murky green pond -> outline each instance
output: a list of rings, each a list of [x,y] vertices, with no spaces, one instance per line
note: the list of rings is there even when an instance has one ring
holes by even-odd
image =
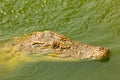
[[[3,45],[14,37],[17,37],[25,34],[29,34],[36,31],[40,31],[49,30],[64,34],[74,40],[76,40],[85,43],[97,46],[102,46],[110,49],[111,54],[110,57],[108,61],[49,61],[39,60],[39,56],[37,57],[21,55],[15,56],[10,54],[10,52],[0,51],[0,80],[120,80],[120,0],[0,0],[0,47],[4,46]]]

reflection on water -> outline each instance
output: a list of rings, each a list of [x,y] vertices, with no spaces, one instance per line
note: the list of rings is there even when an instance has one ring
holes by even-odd
[[[103,78],[107,79],[107,80],[112,78],[113,79],[111,76],[114,76],[117,78],[119,78],[119,75],[115,75],[118,74],[119,72],[119,70],[116,70],[120,68],[117,66],[109,67],[107,66],[112,66],[113,64],[118,65],[119,65],[119,62],[110,62],[112,63],[107,62],[103,63],[104,62],[92,61],[87,62],[89,61],[73,62],[56,62],[58,61],[52,62],[42,61],[40,62],[30,63],[26,63],[20,66],[16,69],[16,71],[11,74],[8,74],[7,77],[3,78],[6,80],[10,79],[11,80],[15,79],[19,80],[23,79],[24,80],[30,80],[37,79],[37,80],[41,79],[50,80],[48,79],[52,80],[50,79],[57,80],[55,79],[60,80],[66,78],[66,80],[75,80],[73,79],[79,80],[79,78],[91,80],[96,80],[98,77],[98,80],[105,79]],[[114,69],[114,70],[112,69],[113,67]],[[107,73],[108,71],[109,73],[109,74]],[[109,75],[110,75],[110,76],[106,76]],[[115,71],[115,74],[114,73]],[[85,77],[86,76],[88,77]]]
[[[120,1],[118,0],[84,0],[1,0],[0,3],[0,80],[81,80],[114,80],[119,80],[120,78],[119,74],[120,74],[119,68],[120,66],[120,62],[119,64],[120,58],[120,24]],[[101,61],[71,61],[45,60],[48,58],[44,58],[42,61],[40,57],[14,54],[11,54],[13,53],[6,50],[7,51],[2,51],[1,47],[12,38],[16,36],[18,37],[19,36],[29,34],[35,31],[42,31],[45,30],[49,30],[61,33],[75,40],[93,45],[98,46],[102,46],[110,49],[110,56],[108,59]]]

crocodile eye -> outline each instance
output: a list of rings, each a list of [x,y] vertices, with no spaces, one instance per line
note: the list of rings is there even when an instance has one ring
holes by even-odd
[[[56,41],[54,41],[52,45],[53,48],[55,49],[59,48],[59,43]]]
[[[103,50],[105,48],[101,47],[98,47],[97,50]]]

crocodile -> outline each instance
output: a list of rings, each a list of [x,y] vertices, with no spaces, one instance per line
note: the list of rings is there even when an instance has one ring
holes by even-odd
[[[23,37],[15,39],[16,40],[12,41],[10,45],[14,48],[17,50],[15,51],[20,51],[25,53],[28,54],[33,54],[31,55],[38,54],[45,55],[55,57],[60,57],[64,58],[69,57],[75,59],[81,60],[86,59],[94,60],[95,59],[102,59],[106,57],[107,55],[108,57],[108,51],[110,51],[106,48],[97,46],[94,46],[86,44],[76,41],[73,40],[67,37],[62,34],[57,33],[50,31],[44,31],[40,32],[34,32],[28,36],[27,37]]]

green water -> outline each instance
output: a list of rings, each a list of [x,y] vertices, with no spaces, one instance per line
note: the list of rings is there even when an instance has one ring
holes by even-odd
[[[105,47],[109,49],[111,53],[110,58],[108,61],[77,61],[73,62],[55,61],[33,61],[29,62],[30,58],[20,59],[24,57],[17,57],[13,58],[10,55],[8,59],[9,52],[8,55],[0,52],[0,80],[120,80],[120,0],[0,0],[0,41],[1,47],[5,43],[7,42],[14,37],[19,36],[26,34],[29,34],[35,31],[40,31],[49,30],[64,34],[74,40],[76,40],[85,43],[97,46],[101,46]],[[13,64],[16,64],[12,66],[9,66]],[[4,64],[7,63],[8,65]],[[14,66],[19,65],[16,67]],[[6,59],[7,56],[7,61]]]

